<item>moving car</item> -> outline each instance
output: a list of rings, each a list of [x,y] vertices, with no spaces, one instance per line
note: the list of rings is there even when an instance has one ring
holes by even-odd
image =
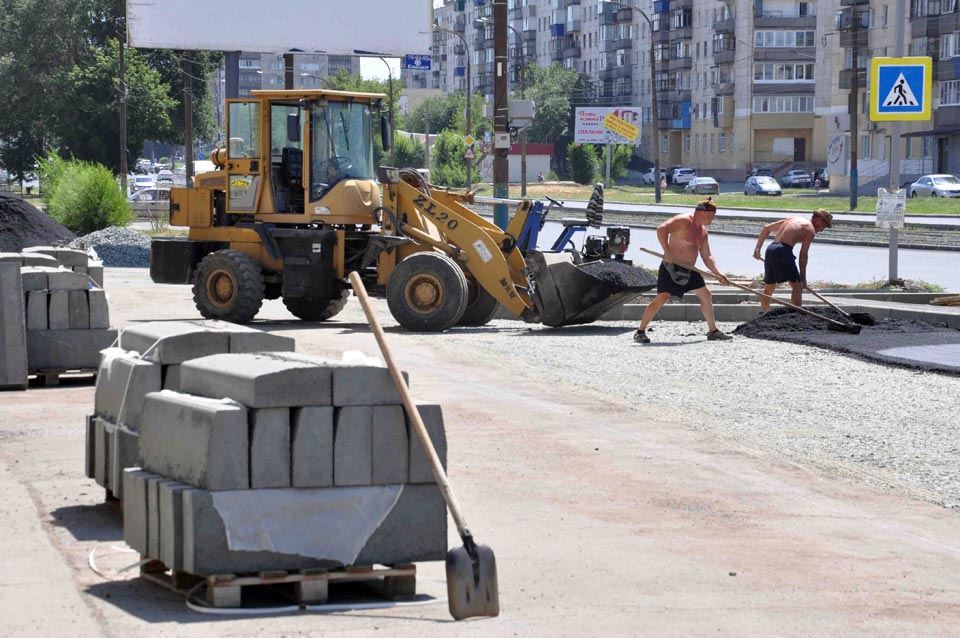
[[[744,195],[764,195],[777,196],[782,195],[782,189],[775,179],[770,176],[763,175],[759,176],[748,177],[744,186]]]
[[[672,180],[673,184],[688,184],[693,179],[697,177],[696,170],[689,168],[677,168],[673,171]]]
[[[134,193],[143,189],[156,187],[156,183],[153,177],[149,175],[136,175],[128,180],[128,186],[131,192]]]
[[[935,174],[922,176],[910,186],[909,194],[911,198],[920,196],[941,197],[960,197],[960,180],[955,176],[948,174]]]
[[[685,193],[690,194],[712,194],[719,195],[719,184],[714,178],[708,177],[694,177],[687,185],[684,190]]]
[[[790,186],[795,187],[810,187],[812,182],[811,176],[805,170],[791,170],[784,175],[781,180],[782,187],[786,187]]]
[[[173,185],[174,180],[174,176],[172,171],[165,169],[158,171],[156,180],[158,184],[162,182],[166,182]]]

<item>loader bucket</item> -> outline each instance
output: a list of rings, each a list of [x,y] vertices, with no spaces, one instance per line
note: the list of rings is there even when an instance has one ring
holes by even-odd
[[[538,251],[528,251],[526,258],[535,289],[534,299],[542,324],[553,327],[590,323],[597,320],[607,311],[634,298],[640,294],[656,286],[656,279],[652,274],[621,261],[607,259],[575,264],[570,253],[545,253]]]

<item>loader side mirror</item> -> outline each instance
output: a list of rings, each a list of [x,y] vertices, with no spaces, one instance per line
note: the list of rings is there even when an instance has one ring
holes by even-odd
[[[299,110],[293,112],[289,112],[287,115],[286,127],[287,125],[287,137],[289,142],[299,142],[301,137],[300,134],[301,129],[300,122],[300,115]]]
[[[392,130],[389,119],[385,115],[381,115],[381,135],[383,150],[387,151],[391,150],[393,145],[392,134]]]

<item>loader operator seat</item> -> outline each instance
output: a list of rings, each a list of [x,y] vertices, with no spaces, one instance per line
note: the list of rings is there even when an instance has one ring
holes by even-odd
[[[284,199],[286,203],[284,212],[298,212],[302,210],[304,202],[303,183],[303,155],[302,150],[291,147],[284,147],[282,150],[280,170],[280,178],[285,195]]]

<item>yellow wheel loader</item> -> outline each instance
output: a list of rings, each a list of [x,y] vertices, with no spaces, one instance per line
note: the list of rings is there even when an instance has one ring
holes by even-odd
[[[385,96],[366,92],[302,91],[253,91],[249,99],[227,100],[228,144],[211,155],[218,170],[197,175],[193,187],[171,189],[170,225],[190,227],[187,238],[157,238],[152,243],[151,276],[155,283],[192,284],[195,304],[203,317],[243,323],[253,320],[264,299],[282,298],[289,311],[302,320],[321,321],[333,317],[345,306],[349,292],[348,273],[358,271],[370,293],[386,297],[391,313],[400,324],[415,331],[441,331],[455,325],[484,325],[503,307],[516,316],[554,326],[594,321],[606,310],[652,287],[653,281],[622,259],[629,239],[629,229],[609,228],[607,237],[587,237],[588,251],[567,250],[568,234],[587,225],[581,220],[564,220],[565,234],[555,251],[537,252],[535,243],[545,215],[542,203],[523,200],[505,232],[467,207],[473,193],[457,193],[428,184],[415,170],[382,167],[375,172],[373,123],[379,113],[384,147],[390,147],[392,134],[383,113]]]

